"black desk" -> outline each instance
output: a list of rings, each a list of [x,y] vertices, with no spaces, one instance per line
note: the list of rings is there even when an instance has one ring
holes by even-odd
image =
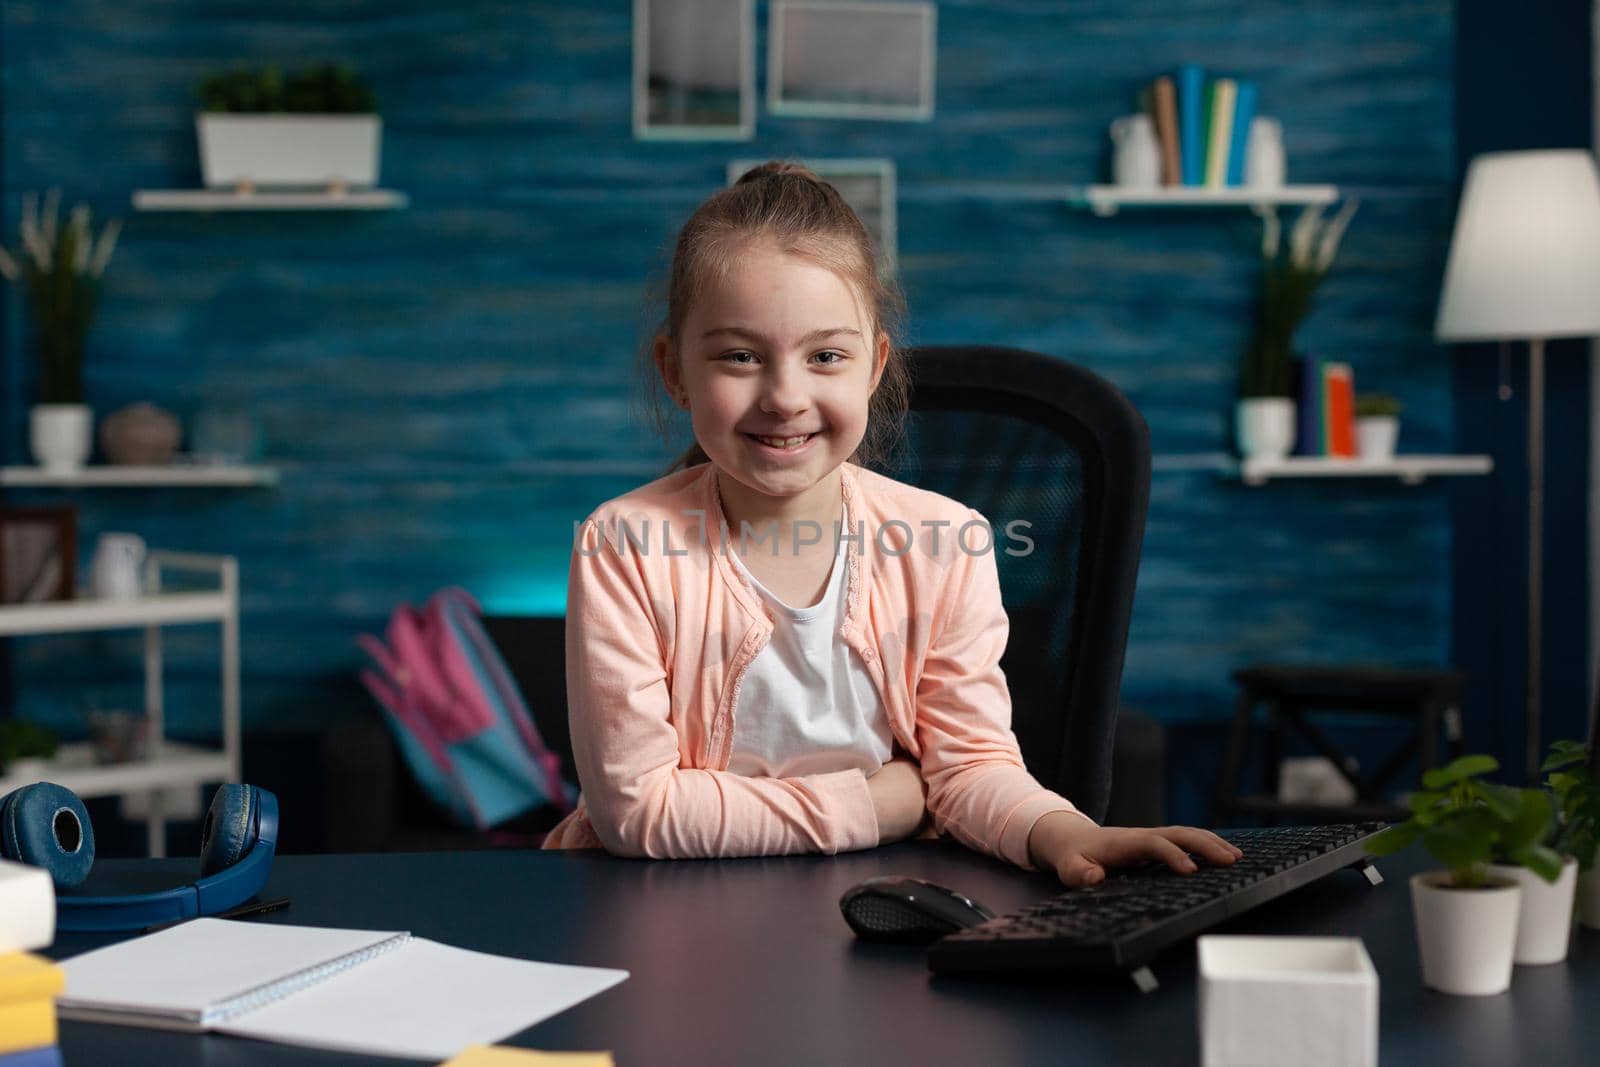
[[[1016,871],[947,843],[915,843],[841,856],[707,862],[624,861],[593,853],[493,852],[278,857],[267,896],[291,895],[293,907],[258,921],[403,930],[462,947],[545,961],[626,968],[631,979],[508,1042],[541,1049],[612,1049],[620,1067],[734,1064],[1197,1064],[1198,1060],[1193,942],[1155,962],[1161,989],[1144,996],[1122,981],[1010,982],[933,977],[919,948],[859,944],[841,921],[836,899],[855,881],[882,873],[912,873],[960,888],[999,911],[1023,905],[1051,888],[1046,876]],[[1509,995],[1458,999],[1422,990],[1405,878],[1426,859],[1414,851],[1379,864],[1388,881],[1375,889],[1347,870],[1233,921],[1227,931],[1362,936],[1381,981],[1381,1057],[1384,1065],[1591,1063],[1600,1042],[1600,933],[1581,929],[1567,964],[1518,969]],[[347,1063],[351,1057],[230,1038],[64,1022],[60,1040],[68,1067],[158,1064],[162,1067]],[[95,889],[140,888],[157,875],[186,876],[192,861],[107,860],[94,872]],[[49,952],[59,958],[107,942],[104,936],[62,935]]]

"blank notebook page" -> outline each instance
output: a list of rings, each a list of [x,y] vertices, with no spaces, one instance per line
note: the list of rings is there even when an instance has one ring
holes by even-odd
[[[414,937],[401,946],[328,978],[314,987],[243,1014],[215,1027],[218,1032],[304,1046],[438,1061],[449,1058],[469,1045],[497,1043],[626,979],[627,971],[533,962],[465,950]]]
[[[205,1009],[251,990],[398,936],[387,932],[260,924],[201,918],[139,938],[92,951],[62,962],[68,982],[57,1003],[65,1016],[74,1008],[147,1012],[198,1025]]]

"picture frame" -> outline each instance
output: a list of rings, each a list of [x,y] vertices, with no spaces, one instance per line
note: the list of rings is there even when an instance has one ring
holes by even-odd
[[[77,545],[76,512],[72,507],[0,507],[0,603],[13,604],[71,600],[75,597]]]
[[[876,244],[880,257],[880,272],[886,279],[898,274],[897,197],[896,170],[894,160],[886,158],[840,158],[836,159],[795,159],[833,185],[861,219]],[[736,159],[727,163],[726,182],[732,186],[747,170],[767,161],[752,159]]]
[[[633,79],[633,131],[638,140],[749,140],[754,136],[756,103],[754,0],[634,0]]]
[[[934,113],[937,12],[934,2],[887,3],[868,0],[774,0],[769,17],[767,87],[768,110],[777,116],[930,121]]]

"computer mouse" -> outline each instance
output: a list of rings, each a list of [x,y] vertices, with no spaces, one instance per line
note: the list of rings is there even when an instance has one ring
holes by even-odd
[[[840,900],[840,908],[848,925],[862,939],[881,942],[926,943],[993,918],[994,914],[982,905],[955,891],[918,878],[903,876],[880,876],[857,884],[844,893]]]

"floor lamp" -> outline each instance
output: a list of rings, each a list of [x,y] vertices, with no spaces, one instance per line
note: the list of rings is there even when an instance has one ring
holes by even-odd
[[[1544,343],[1552,339],[1600,336],[1600,178],[1593,154],[1582,149],[1493,153],[1474,157],[1467,172],[1446,268],[1434,334],[1440,342],[1527,341],[1529,346],[1528,497],[1528,582],[1526,724],[1526,760],[1530,781],[1536,781],[1541,760],[1540,702],[1543,487]]]

